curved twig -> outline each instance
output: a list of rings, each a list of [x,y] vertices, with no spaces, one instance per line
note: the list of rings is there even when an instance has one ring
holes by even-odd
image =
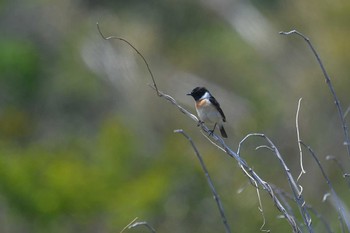
[[[315,153],[310,146],[306,145],[305,143],[301,141],[301,144],[306,148],[307,148],[310,153],[314,159],[318,166],[331,192],[331,194],[335,201],[337,208],[338,217],[341,225],[342,229],[344,228],[344,221],[346,225],[349,232],[350,232],[350,220],[345,217],[346,216],[344,208],[341,203],[339,198],[333,187],[333,186],[330,180],[324,170],[320,162]],[[344,232],[343,229],[342,232]]]
[[[140,226],[144,226],[149,229],[152,233],[156,233],[155,229],[152,227],[146,222],[136,222],[134,223],[127,228],[130,229]]]
[[[260,177],[239,155],[226,145],[225,141],[220,137],[214,133],[204,124],[200,124],[201,130],[202,130],[209,135],[213,142],[214,142],[224,150],[228,156],[234,158],[242,169],[249,174],[249,176],[269,194],[273,201],[276,207],[284,216],[289,223],[295,233],[302,233],[294,217],[289,214],[276,196],[273,191],[269,184],[262,179]],[[102,38],[107,40],[112,39],[117,39],[125,42],[133,48],[141,57],[145,63],[151,75],[152,80],[153,84],[151,87],[155,89],[158,96],[164,98],[171,103],[177,107],[180,111],[193,120],[198,124],[198,118],[194,115],[178,104],[174,98],[162,92],[158,89],[154,78],[146,60],[138,50],[123,38],[116,37],[112,36],[108,37],[104,37],[100,31]],[[309,232],[313,232],[311,227],[311,223],[308,218],[304,218],[306,226],[308,226]],[[256,135],[261,136],[267,138],[264,134],[249,134],[252,135]],[[277,150],[270,140],[270,143],[274,149],[276,153]],[[297,201],[304,200],[299,198],[298,198]],[[302,211],[304,217],[305,215],[305,211]]]
[[[175,133],[179,133],[183,135],[190,143],[196,155],[205,174],[208,183],[213,195],[218,207],[226,232],[229,233],[231,232],[227,219],[225,215],[223,206],[219,197],[217,193],[213,183],[210,176],[205,164],[200,154],[193,141],[182,129],[179,129],[174,131]]]
[[[128,225],[124,227],[120,233],[123,233],[125,230],[134,228],[135,227],[141,226],[142,225],[147,227],[152,233],[156,233],[155,229],[152,227],[146,222],[145,221],[141,222],[137,222],[135,221],[139,218],[137,217],[131,221]]]
[[[137,216],[136,218],[135,218],[127,225],[119,232],[122,233],[127,229],[129,229],[130,226],[134,223],[135,223],[138,218]]]
[[[343,178],[345,178],[346,181],[349,187],[350,187],[350,177],[348,173],[346,173],[346,172],[343,165],[335,156],[331,155],[327,155],[326,158],[326,160],[330,160],[334,161],[340,170],[342,174]]]
[[[309,232],[313,232],[313,230],[312,225],[311,227],[312,222],[311,218],[307,210],[307,208],[305,208],[305,201],[302,195],[302,189],[301,185],[299,190],[297,183],[294,179],[289,169],[276,146],[274,144],[266,135],[262,134],[251,134],[251,136],[257,136],[262,137],[267,141],[270,146],[267,146],[268,149],[272,149],[275,155],[278,159],[285,172],[290,187],[293,193],[296,202],[299,208],[301,214],[303,218],[304,222],[308,228]],[[248,139],[247,138],[246,136],[244,140]],[[265,145],[264,148],[266,148],[266,147]]]
[[[303,155],[300,142],[301,142],[300,136],[299,125],[299,114],[302,98],[300,98],[298,102],[298,105],[296,115],[296,126],[297,136],[299,152],[300,157],[300,161],[301,171],[297,179],[298,182],[301,177],[303,173],[304,174],[307,172],[304,170],[303,163]]]
[[[275,192],[281,199],[290,212],[290,214],[294,216],[293,211],[286,199],[283,197],[285,197],[291,200],[295,201],[292,195],[286,192],[281,189],[276,187],[275,185],[271,185]],[[333,233],[333,232],[328,221],[325,219],[323,215],[322,215],[310,205],[306,203],[305,207],[311,212],[325,225],[325,229],[326,229],[328,233]]]
[[[151,77],[153,84],[154,87],[159,97],[160,95],[158,88],[156,84],[155,79],[151,70],[148,63],[145,58],[139,51],[136,47],[131,44],[130,42],[123,38],[115,36],[107,36],[109,37],[104,36],[100,29],[99,24],[100,23],[96,22],[96,25],[99,32],[101,36],[104,40],[107,40],[114,39],[122,41],[128,44],[141,58],[145,64]]]
[[[344,137],[344,143],[346,146],[349,157],[350,155],[350,142],[347,124],[346,123],[344,114],[338,98],[335,91],[330,78],[317,52],[313,46],[309,38],[304,35],[296,30],[294,30],[287,32],[282,32],[284,31],[278,32],[282,35],[287,35],[296,34],[304,39],[309,46],[317,60],[323,73],[326,82],[332,95],[337,108],[343,131]]]

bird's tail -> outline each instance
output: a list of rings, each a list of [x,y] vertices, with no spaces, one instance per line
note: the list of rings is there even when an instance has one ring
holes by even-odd
[[[228,137],[226,132],[223,126],[224,125],[220,125],[219,127],[221,135],[223,136],[221,137],[227,138]]]

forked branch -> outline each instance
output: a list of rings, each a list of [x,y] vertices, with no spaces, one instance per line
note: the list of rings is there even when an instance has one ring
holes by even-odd
[[[293,216],[291,216],[274,193],[274,192],[269,183],[260,178],[260,177],[247,163],[244,159],[239,156],[239,153],[234,152],[231,148],[228,147],[223,139],[211,131],[203,122],[200,126],[203,131],[209,136],[206,137],[211,139],[209,140],[224,151],[225,151],[227,155],[235,159],[240,167],[249,178],[250,179],[254,179],[252,183],[256,184],[261,187],[269,194],[273,201],[276,207],[282,214],[290,224],[293,230],[293,232],[298,233],[302,232]],[[273,151],[280,160],[283,167],[284,167],[296,201],[299,207],[304,220],[304,223],[307,227],[309,232],[313,232],[313,229],[311,225],[311,219],[305,207],[305,202],[297,186],[295,181],[290,174],[289,169],[282,163],[281,156],[278,150],[274,145],[271,140],[267,138],[264,134],[249,134],[248,136],[257,136],[264,137],[268,142]],[[153,84],[151,87],[155,89],[157,95],[164,98],[178,108],[180,111],[193,120],[198,124],[198,118],[192,114],[180,105],[177,102],[173,97],[160,91],[157,86],[155,80],[146,60],[142,54],[130,43],[126,40],[122,38],[113,36],[105,37],[101,32],[97,23],[98,29],[103,39],[107,40],[114,39],[120,40],[126,43],[134,49],[140,56],[146,65],[151,76]]]

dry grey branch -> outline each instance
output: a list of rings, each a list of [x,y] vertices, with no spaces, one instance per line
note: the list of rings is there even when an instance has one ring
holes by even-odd
[[[349,232],[350,232],[350,220],[346,218],[346,214],[343,206],[336,192],[335,191],[331,182],[324,170],[316,154],[312,149],[311,147],[307,145],[303,142],[301,142],[302,145],[306,148],[307,148],[310,153],[316,162],[318,166],[321,171],[324,178],[331,192],[331,194],[335,201],[337,207],[338,217],[342,227],[343,230],[344,226],[344,221],[346,225]]]
[[[298,105],[296,113],[296,127],[297,135],[298,145],[300,157],[300,161],[301,171],[297,179],[298,182],[301,177],[303,173],[304,174],[307,172],[304,170],[303,163],[303,155],[300,142],[301,142],[300,136],[299,123],[299,114],[302,98],[300,98],[298,102]]]
[[[153,233],[156,233],[155,229],[150,226],[147,222],[136,222],[134,223],[127,228],[130,229],[140,226],[144,226],[148,229]]]
[[[280,197],[281,202],[283,203],[287,210],[289,214],[295,218],[295,216],[294,212],[292,208],[288,202],[285,198],[285,196],[281,190],[282,189],[277,188],[276,186],[271,184],[271,186],[273,189],[276,195]],[[294,201],[294,200],[293,196],[289,194],[289,198]]]
[[[128,229],[128,227],[134,223],[135,222],[137,222],[135,221],[139,218],[137,217],[134,219],[119,232],[122,233],[127,229]]]
[[[280,198],[283,202],[284,204],[290,212],[290,214],[294,216],[293,211],[289,204],[285,198],[295,201],[293,196],[290,194],[281,189],[276,187],[275,185],[271,185],[275,192]],[[333,232],[327,220],[316,210],[311,206],[312,205],[307,204],[304,206],[317,217],[325,226],[325,228],[328,233],[332,233]]]
[[[349,187],[350,187],[350,177],[348,173],[346,173],[344,168],[342,164],[336,157],[332,155],[328,155],[327,157],[326,155],[326,160],[330,160],[334,161],[341,171],[342,175],[345,179]]]
[[[350,111],[350,107],[349,105],[345,112],[343,118],[345,119],[349,113]]]
[[[137,222],[135,221],[139,218],[137,217],[131,221],[128,225],[124,227],[122,231],[119,233],[123,233],[125,230],[134,228],[140,226],[144,226],[148,228],[152,233],[156,233],[155,229],[152,227],[146,222],[145,221],[141,222]]]
[[[250,176],[250,175],[245,169],[242,165],[241,167],[242,171],[246,174],[249,179],[250,183],[255,187],[257,193],[258,203],[259,201],[259,206],[258,208],[263,218],[263,222],[260,228],[261,231],[266,232],[270,232],[270,230],[265,230],[264,228],[266,224],[266,220],[265,215],[264,213],[261,199],[260,194],[258,183],[254,180],[254,178]]]
[[[266,232],[270,232],[270,230],[266,230],[264,229],[266,222],[266,220],[264,212],[262,203],[260,195],[259,187],[258,187],[256,183],[255,187],[256,185],[256,189],[259,205],[259,211],[260,211],[263,218],[263,222],[260,228],[261,231]]]
[[[238,154],[242,144],[250,137],[255,136],[262,137],[268,142],[269,146],[267,146],[267,148],[273,151],[275,155],[278,159],[287,177],[287,179],[294,196],[294,198],[299,208],[300,212],[307,227],[309,232],[313,232],[313,227],[312,229],[311,222],[312,224],[311,218],[307,210],[307,208],[305,208],[305,201],[302,195],[302,190],[299,190],[297,183],[294,179],[290,171],[290,170],[284,161],[279,151],[275,145],[273,143],[266,135],[262,134],[249,134],[239,143]],[[266,146],[262,146],[264,147],[258,147],[261,148],[266,148]]]
[[[325,78],[325,80],[330,90],[337,108],[340,120],[341,120],[342,129],[344,134],[344,143],[346,146],[349,157],[350,155],[350,141],[348,132],[348,128],[345,119],[345,114],[343,114],[343,111],[338,98],[335,91],[330,78],[317,52],[313,46],[309,38],[304,35],[296,30],[291,30],[293,31],[285,32],[280,32],[281,35],[287,35],[296,34],[304,39],[309,46],[317,60],[319,64]]]
[[[102,38],[106,40],[114,39],[122,41],[126,43],[141,57],[147,68],[149,73],[150,73],[151,78],[155,89],[158,95],[160,95],[158,91],[158,89],[152,72],[148,64],[148,63],[144,57],[139,51],[136,47],[135,47],[128,41],[120,37],[112,36],[105,37],[101,31],[99,25],[97,21],[96,25],[99,32]]]
[[[278,198],[274,193],[270,185],[265,181],[247,164],[245,160],[240,157],[238,153],[234,152],[231,148],[228,147],[222,138],[213,133],[205,124],[201,123],[200,124],[201,129],[212,139],[211,142],[222,148],[226,153],[229,156],[235,159],[243,171],[247,174],[249,174],[249,178],[255,182],[251,182],[260,185],[271,197],[276,207],[283,215],[292,227],[294,233],[298,233],[302,232],[299,227],[294,217],[289,214],[281,203]],[[141,57],[145,63],[150,72],[153,84],[151,87],[155,89],[158,96],[164,98],[170,102],[177,107],[180,111],[193,120],[198,124],[198,120],[196,116],[192,114],[177,103],[175,99],[169,95],[162,92],[158,89],[155,80],[145,59],[142,55],[137,49],[124,39],[114,36],[106,37],[105,38],[101,32],[100,33],[104,40],[117,39],[125,42],[133,48]],[[300,194],[296,184],[290,173],[289,168],[285,169],[290,185],[291,183],[292,190],[295,196],[295,199],[301,211],[304,221],[308,228],[309,232],[313,232],[311,225],[311,220],[305,208],[305,204],[304,200]],[[270,139],[269,139],[263,134],[249,134],[246,138],[253,136],[258,136],[263,137],[269,142],[270,146],[276,155],[280,158],[281,157],[279,152]],[[281,163],[286,166],[282,159],[280,159]]]
[[[204,172],[207,179],[207,181],[212,192],[215,200],[217,204],[226,232],[229,233],[231,232],[227,219],[224,212],[223,206],[217,193],[213,183],[210,177],[209,173],[203,160],[200,154],[193,141],[182,129],[179,129],[174,131],[175,133],[179,133],[183,135],[190,143],[197,157]]]

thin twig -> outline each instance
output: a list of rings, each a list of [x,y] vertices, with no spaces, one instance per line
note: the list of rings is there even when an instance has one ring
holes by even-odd
[[[213,183],[210,177],[209,173],[203,160],[200,154],[193,141],[182,129],[179,129],[174,131],[175,133],[179,133],[183,135],[190,143],[197,157],[204,172],[207,179],[207,181],[212,192],[215,200],[217,204],[226,232],[229,233],[231,232],[227,219],[224,212],[223,206],[217,193]]]
[[[348,154],[350,157],[350,142],[347,124],[346,123],[342,108],[333,86],[331,82],[331,80],[317,52],[313,46],[309,38],[304,35],[296,30],[291,30],[293,31],[285,32],[280,32],[281,35],[287,35],[296,34],[304,39],[309,46],[317,60],[319,64],[325,78],[325,80],[329,88],[332,95],[337,108],[343,131],[344,137],[344,144],[346,145]]]
[[[249,173],[253,180],[257,182],[263,189],[269,193],[277,208],[285,217],[290,224],[292,228],[294,233],[300,233],[301,231],[296,223],[296,221],[293,216],[290,216],[278,199],[274,194],[268,183],[263,180],[258,176],[253,169],[249,167],[245,160],[243,159],[236,153],[226,145],[223,139],[214,133],[212,133],[210,129],[203,124],[201,124],[201,129],[209,135],[219,146],[225,150],[226,154],[235,159],[243,170]],[[160,92],[162,97],[164,97],[178,108],[182,112],[186,115],[191,118],[197,123],[198,119],[192,114],[176,103],[176,101],[171,97]],[[305,223],[309,228],[309,232],[313,232],[310,221],[305,221]],[[248,137],[251,136],[266,136],[261,134],[249,134]]]
[[[298,182],[302,175],[303,174],[307,173],[306,172],[304,169],[303,164],[303,155],[300,142],[301,142],[300,136],[299,125],[299,114],[302,98],[300,98],[298,102],[297,110],[296,115],[296,125],[297,137],[299,150],[300,160],[301,171],[297,179]]]
[[[137,217],[135,218],[127,225],[119,232],[122,233],[127,229],[129,229],[129,227],[139,218]]]
[[[152,227],[146,222],[136,222],[134,223],[127,228],[130,229],[140,226],[144,226],[149,229],[152,233],[156,233],[155,229]]]
[[[266,191],[271,197],[276,207],[284,216],[289,223],[295,233],[300,233],[301,231],[294,217],[289,215],[279,200],[274,194],[272,189],[267,182],[261,179],[257,173],[251,168],[249,166],[239,155],[226,145],[225,141],[220,137],[214,133],[204,124],[200,124],[201,129],[210,136],[213,141],[226,152],[227,155],[235,159],[241,168],[245,171],[249,173],[250,177]],[[193,120],[198,124],[198,118],[185,109],[176,102],[174,98],[158,90],[155,80],[151,74],[153,84],[152,88],[156,90],[157,95],[164,98],[171,103],[177,107],[180,111]],[[308,221],[306,221],[305,224],[311,228],[311,223]],[[247,137],[254,135],[258,135],[262,136],[264,134],[251,134]],[[114,38],[114,37],[109,37],[105,38],[102,34],[101,36],[105,39]],[[146,61],[142,55],[136,50],[135,51]],[[134,49],[135,49],[129,42],[128,44]],[[147,62],[145,62],[145,63],[149,69]],[[115,39],[119,39],[121,38],[115,37]],[[122,41],[126,41],[123,38]],[[311,229],[310,232],[314,232]]]
[[[260,228],[261,231],[266,232],[270,232],[269,228],[268,230],[265,230],[264,228],[266,224],[266,220],[263,208],[262,202],[261,200],[259,188],[257,184],[256,183],[256,187],[257,185],[256,190],[259,204],[259,208],[258,208],[263,218],[263,222]]]
[[[243,166],[241,164],[241,168],[245,174],[249,177],[250,181],[251,184],[255,187],[257,194],[259,205],[258,209],[262,216],[263,220],[263,222],[260,228],[261,231],[266,232],[270,232],[270,230],[267,230],[263,229],[266,224],[266,220],[261,199],[259,188],[259,186],[257,182]]]
[[[271,185],[277,195],[281,197],[281,199],[288,208],[288,209],[290,212],[290,214],[294,216],[293,211],[289,204],[284,198],[285,197],[289,199],[294,201],[294,197],[290,194],[281,189],[276,187],[275,185]],[[326,229],[328,233],[332,233],[333,232],[328,222],[324,217],[323,215],[322,215],[310,205],[306,203],[305,207],[311,212],[324,224]]]
[[[345,178],[346,181],[349,187],[350,187],[350,178],[348,173],[346,173],[344,168],[342,164],[335,156],[329,155],[327,157],[326,155],[326,160],[330,160],[334,161],[341,171],[343,178]]]
[[[350,107],[349,105],[345,112],[343,118],[345,119],[349,113],[350,111]]]
[[[181,106],[180,106],[174,98],[167,94],[166,94],[159,90],[158,91],[156,90],[154,86],[150,85],[149,86],[157,91],[158,95],[159,97],[163,97],[164,98],[174,105],[183,113],[190,118],[198,123],[199,121],[197,117]],[[201,126],[203,130],[204,127],[205,128],[208,130],[204,130],[205,132],[209,133],[211,132],[204,124],[200,122],[200,126]]]
[[[324,195],[322,199],[322,202],[325,202],[329,196],[330,196],[332,195],[328,192],[325,194]]]
[[[302,195],[302,189],[303,188],[299,186],[301,190],[299,190],[298,186],[291,173],[289,168],[288,168],[281,155],[279,151],[269,138],[264,135],[262,135],[269,143],[274,150],[274,153],[280,162],[285,172],[288,181],[295,198],[296,202],[298,206],[304,221],[309,231],[309,232],[313,232],[313,227],[312,229],[311,222],[312,224],[311,218],[306,208],[305,207],[305,201]]]
[[[263,149],[267,149],[271,151],[274,151],[274,149],[269,146],[265,145],[261,145],[259,146],[258,146],[254,149],[256,150]]]
[[[283,159],[279,151],[275,145],[273,143],[266,135],[262,134],[248,134],[239,144],[239,151],[244,141],[245,142],[249,137],[255,136],[262,137],[271,145],[269,146],[264,145],[257,148],[267,148],[270,150],[272,150],[280,162],[281,165],[286,174],[289,185],[294,195],[295,200],[298,206],[305,223],[308,228],[309,232],[313,232],[313,230],[311,224],[311,218],[306,208],[305,207],[305,202],[302,195],[302,189],[301,185],[299,190],[297,183],[294,179],[289,169]]]
[[[130,42],[123,38],[115,36],[107,36],[109,37],[104,36],[100,29],[99,24],[100,23],[96,22],[96,25],[99,32],[102,38],[106,40],[114,39],[122,41],[128,44],[141,58],[145,64],[151,77],[153,84],[154,87],[158,95],[160,96],[160,94],[158,90],[158,88],[156,84],[155,79],[151,70],[148,63],[145,58],[139,51],[136,47],[133,46]]]
[[[243,159],[226,145],[223,139],[214,133],[211,132],[209,128],[202,124],[201,125],[202,130],[208,134],[219,146],[225,150],[226,154],[235,159],[238,163],[244,172],[248,173],[251,181],[253,180],[258,184],[266,191],[269,193],[277,208],[285,217],[292,227],[293,232],[301,232],[296,221],[293,216],[290,216],[278,199],[274,194],[271,188],[268,183],[263,180],[258,176],[253,169],[249,167],[245,160]],[[197,118],[195,117],[187,111],[183,111],[185,110],[175,102],[171,101],[175,106],[179,108],[179,110],[197,122]],[[303,209],[302,204],[304,204],[303,198],[296,192],[295,196],[299,203],[303,203],[299,205],[303,210],[303,216],[307,215],[308,216],[307,211]],[[309,227],[309,232],[313,232],[311,225],[311,222],[309,217],[306,217],[305,224]],[[263,134],[254,133],[256,134],[251,134],[247,135],[246,139],[251,136],[258,136],[268,138]],[[271,141],[269,141],[274,151],[278,151]],[[172,99],[165,98],[170,101]],[[243,143],[241,140],[240,145]],[[293,186],[296,187],[296,185]]]
[[[345,170],[342,164],[335,156],[331,155],[327,155],[326,158],[326,160],[331,160],[335,162],[341,171],[343,175],[345,172]]]
[[[340,200],[336,192],[335,191],[331,182],[324,170],[316,154],[312,149],[312,148],[301,141],[301,144],[306,148],[307,148],[310,153],[314,159],[318,166],[331,192],[332,197],[336,200],[335,201],[337,207],[337,211],[339,218],[340,224],[341,222],[342,230],[344,227],[344,221],[346,225],[349,232],[350,230],[350,220],[345,217],[346,216],[344,208],[340,201]],[[342,232],[344,232],[343,229]]]
[[[271,184],[271,186],[276,194],[277,195],[278,195],[286,208],[288,210],[289,214],[295,217],[295,216],[294,212],[292,208],[288,202],[285,198],[285,197],[282,192],[280,188],[278,188],[274,185]],[[293,200],[294,201],[295,201],[292,195],[289,194],[289,199]]]
[[[224,152],[225,152],[225,149],[216,144],[204,131],[201,131],[202,134],[209,142],[220,150]]]
[[[131,221],[128,225],[124,227],[120,233],[123,233],[125,230],[134,228],[135,227],[141,226],[142,225],[147,227],[152,233],[156,233],[155,229],[148,224],[148,223],[144,221],[145,222],[137,222],[135,221],[139,218],[137,217]]]

